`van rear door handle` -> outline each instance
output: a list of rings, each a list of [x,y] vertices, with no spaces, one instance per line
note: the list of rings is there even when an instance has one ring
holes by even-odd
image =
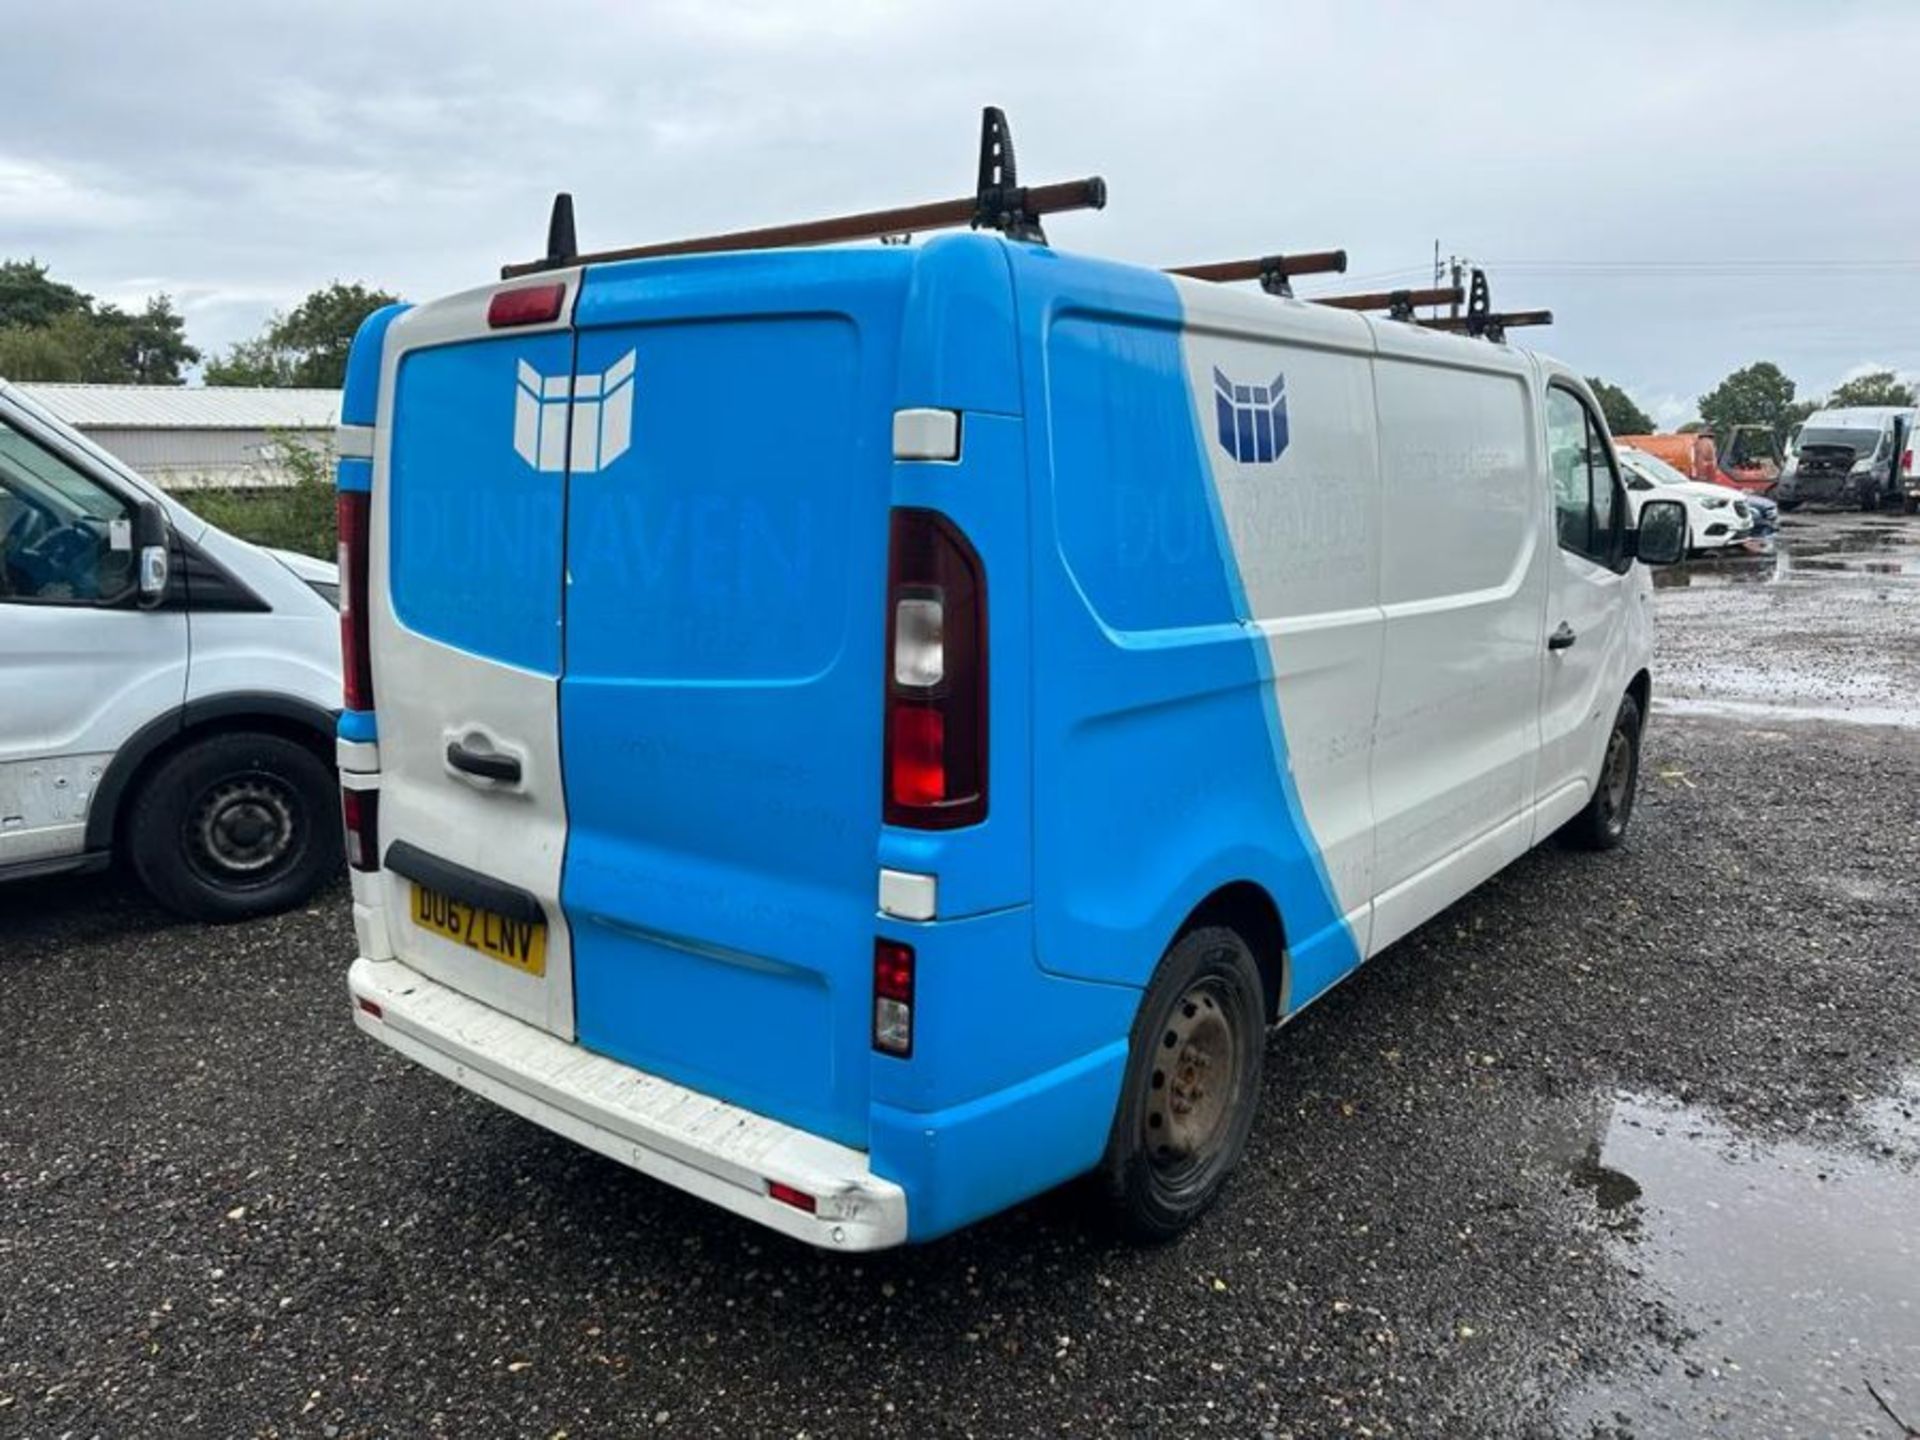
[[[1569,624],[1563,621],[1548,639],[1547,644],[1550,651],[1560,651],[1571,647],[1577,641],[1576,633]]]
[[[468,749],[464,743],[456,740],[448,744],[446,755],[447,763],[455,769],[469,775],[515,785],[520,781],[522,772],[520,761],[512,755]]]

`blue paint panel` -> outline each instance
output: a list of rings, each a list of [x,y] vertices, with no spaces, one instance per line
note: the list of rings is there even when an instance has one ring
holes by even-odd
[[[341,424],[370,425],[376,424],[379,387],[385,335],[392,322],[412,307],[397,302],[376,310],[361,323],[350,348],[342,395]]]
[[[1144,984],[1185,914],[1214,888],[1239,879],[1262,885],[1281,910],[1299,979],[1349,969],[1359,958],[1292,790],[1265,639],[1253,625],[1212,480],[1210,448],[1242,428],[1224,402],[1232,382],[1215,374],[1215,396],[1193,396],[1187,379],[1177,292],[1164,276],[1065,256],[1016,260],[1032,464],[1051,461],[1051,493],[1035,495],[1034,637],[1036,673],[1074,678],[1035,691],[1035,916],[1041,962],[1060,973],[1137,985]]]
[[[880,251],[707,258],[704,265],[614,266],[588,271],[580,298],[579,374],[608,374],[633,355],[631,446],[596,471],[569,477],[565,668],[559,703],[570,830],[561,894],[572,928],[578,1036],[594,1050],[847,1143],[867,1142],[870,1019],[892,394],[910,259]]]
[[[571,375],[573,335],[550,332],[480,340],[408,352],[398,369],[396,407],[406,418],[391,439],[388,504],[390,595],[399,622],[424,636],[489,659],[550,675],[560,667],[561,537],[564,473],[539,469],[516,448],[516,401],[522,364],[541,377]]]
[[[336,468],[336,487],[340,492],[355,493],[371,492],[372,485],[372,464],[370,460],[362,457],[348,457],[338,460]]]
[[[337,722],[337,734],[340,739],[351,742],[373,742],[377,740],[376,712],[349,710],[340,711]]]

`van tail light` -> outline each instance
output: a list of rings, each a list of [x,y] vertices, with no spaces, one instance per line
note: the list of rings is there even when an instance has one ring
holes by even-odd
[[[337,504],[339,589],[344,703],[347,710],[370,711],[374,708],[369,637],[368,600],[368,574],[371,495],[364,491],[340,491]]]
[[[913,1044],[913,1006],[915,971],[915,954],[911,946],[884,939],[876,939],[874,952],[873,1047],[881,1052],[901,1058],[911,1057]]]
[[[1910,476],[1914,474],[1914,451],[1910,448],[1903,452],[1901,463],[1901,470],[1903,474]]]
[[[979,822],[986,816],[988,795],[987,641],[985,580],[978,554],[948,518],[930,510],[900,508],[892,512],[889,558],[884,765],[884,818],[889,824],[941,830]]]
[[[347,858],[354,871],[375,872],[380,868],[378,834],[378,790],[343,788],[341,794]]]

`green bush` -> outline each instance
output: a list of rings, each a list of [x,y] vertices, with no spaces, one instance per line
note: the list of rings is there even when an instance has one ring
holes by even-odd
[[[330,561],[337,555],[336,491],[332,483],[303,478],[289,485],[266,488],[218,488],[177,492],[177,497],[193,512],[223,530],[257,544],[294,551]]]

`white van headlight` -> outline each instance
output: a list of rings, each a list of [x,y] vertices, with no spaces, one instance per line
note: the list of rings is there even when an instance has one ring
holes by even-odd
[[[1704,509],[1715,510],[1724,508],[1730,503],[1727,498],[1719,496],[1710,496],[1701,498],[1700,502]]]

